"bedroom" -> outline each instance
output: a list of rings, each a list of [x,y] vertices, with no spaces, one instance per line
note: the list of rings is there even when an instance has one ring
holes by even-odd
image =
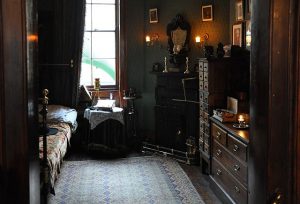
[[[276,165],[285,165],[292,170],[292,161],[284,163],[272,163],[278,155],[277,150],[281,152],[281,158],[296,158],[297,152],[286,152],[289,145],[296,144],[293,140],[297,136],[297,131],[290,134],[284,139],[278,135],[291,128],[288,122],[290,117],[295,117],[293,121],[297,121],[296,116],[287,111],[287,107],[292,108],[291,104],[283,98],[272,100],[268,91],[284,93],[290,93],[289,98],[293,95],[288,86],[278,86],[283,83],[295,88],[294,82],[287,80],[285,71],[291,74],[287,76],[293,76],[292,66],[297,57],[296,54],[287,55],[287,51],[281,51],[281,57],[267,57],[271,53],[276,56],[276,49],[288,50],[297,48],[285,46],[297,38],[296,31],[282,32],[289,23],[295,23],[294,29],[298,26],[297,22],[283,21],[277,21],[266,11],[270,8],[277,12],[281,12],[282,16],[288,16],[287,11],[290,5],[297,5],[293,0],[288,2],[275,1],[269,4],[252,0],[254,8],[254,25],[257,25],[259,32],[253,34],[260,36],[254,42],[253,57],[251,61],[255,76],[255,84],[251,88],[251,95],[258,96],[251,106],[257,115],[253,115],[253,124],[249,127],[253,129],[253,139],[250,143],[251,152],[260,152],[262,155],[252,155],[253,168],[249,169],[250,173],[254,178],[251,188],[258,192],[263,192],[250,199],[264,200],[273,192],[273,188],[279,183],[286,189],[289,184],[279,180]],[[27,51],[21,47],[26,47],[22,34],[24,27],[24,15],[15,14],[31,14],[21,10],[26,1],[15,1],[14,5],[9,1],[2,1],[2,8],[2,31],[3,45],[1,57],[1,66],[5,69],[1,69],[1,86],[6,88],[1,90],[1,121],[5,121],[1,127],[1,165],[6,173],[11,169],[15,169],[14,174],[5,183],[14,194],[18,194],[20,198],[29,199],[30,191],[34,191],[35,180],[29,184],[27,180],[34,171],[34,164],[25,159],[34,151],[31,147],[30,139],[28,132],[36,129],[27,117],[37,117],[36,113],[31,113],[32,109],[27,107],[28,101],[40,95],[36,89],[36,79],[33,74],[37,74],[29,67],[25,69],[25,58]],[[146,112],[140,111],[142,119],[143,115],[154,114],[151,110],[151,105],[154,101],[153,87],[155,83],[152,83],[154,76],[149,74],[152,67],[153,62],[159,59],[161,55],[156,56],[154,47],[147,48],[143,57],[136,57],[139,49],[144,50],[144,38],[147,32],[161,30],[160,38],[164,38],[165,26],[177,14],[171,10],[182,6],[179,2],[159,8],[159,12],[170,12],[165,20],[150,27],[147,19],[148,9],[152,6],[150,1],[128,1],[128,5],[133,9],[128,11],[128,15],[132,15],[129,19],[127,27],[131,34],[128,44],[131,54],[127,56],[128,72],[128,87],[143,87],[141,99],[137,100],[137,108],[147,107]],[[20,189],[14,189],[8,184],[14,182],[20,183]],[[154,117],[145,118],[145,124],[153,124]],[[267,83],[272,80],[283,81],[277,86],[275,82],[272,87]],[[19,123],[11,126],[15,118],[20,118]],[[288,67],[285,63],[289,63],[290,70],[283,70],[279,67]],[[279,125],[277,121],[281,117],[287,117]],[[8,87],[15,87],[13,96]],[[268,173],[266,169],[274,167],[274,171]],[[296,19],[298,10],[291,14]],[[190,23],[198,20],[188,17]],[[272,41],[268,34],[274,32]],[[147,126],[144,134],[150,134]],[[270,24],[270,18],[274,20],[274,24]],[[274,49],[269,48],[269,40]],[[189,6],[198,4],[193,1]],[[215,36],[210,33],[210,40]],[[292,56],[291,61],[285,60]],[[135,44],[137,38],[140,44]],[[261,125],[261,119],[266,125]],[[270,179],[263,179],[268,175]],[[265,25],[274,25],[271,28]],[[157,29],[153,26],[162,26]],[[266,138],[260,135],[269,135]],[[273,70],[269,74],[268,69]],[[135,78],[135,74],[141,74]],[[136,7],[142,8],[137,11]],[[265,190],[267,186],[271,189]],[[209,0],[204,2],[209,4]],[[35,63],[33,59],[30,63]],[[37,91],[32,92],[32,88]],[[256,125],[255,121],[260,121]],[[13,144],[18,144],[16,148]],[[293,174],[289,171],[288,175]],[[297,6],[291,8],[298,8]]]

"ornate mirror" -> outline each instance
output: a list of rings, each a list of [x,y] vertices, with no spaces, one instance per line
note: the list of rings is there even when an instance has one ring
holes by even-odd
[[[191,29],[189,23],[185,21],[181,15],[177,14],[167,26],[168,44],[168,50],[170,54],[170,63],[177,65],[184,64],[189,50],[189,45],[190,33]]]

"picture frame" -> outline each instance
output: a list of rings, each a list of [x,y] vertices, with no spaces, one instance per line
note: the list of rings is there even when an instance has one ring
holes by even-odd
[[[251,9],[252,11],[251,6],[251,0],[246,0],[246,6],[245,4],[246,8],[245,11],[246,9],[246,15],[245,20],[250,20],[251,16]]]
[[[235,14],[236,12],[236,21],[243,21],[244,19],[244,14],[243,1],[241,0],[237,0],[236,3],[235,10],[236,10]]]
[[[152,23],[158,23],[158,9],[156,8],[151,8],[153,9],[149,9],[149,22]]]
[[[202,6],[202,21],[213,21],[213,6],[211,5],[206,5]]]
[[[243,45],[243,23],[241,22],[239,23],[237,23],[232,26],[232,45],[236,45],[242,47]]]

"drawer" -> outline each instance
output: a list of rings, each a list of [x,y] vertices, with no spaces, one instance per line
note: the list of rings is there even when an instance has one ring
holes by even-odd
[[[226,146],[226,131],[225,131],[216,125],[217,124],[212,123],[211,130],[211,131],[213,138],[214,138],[219,142],[225,146]]]
[[[204,133],[208,135],[210,135],[210,124],[208,123],[204,123]]]
[[[210,136],[205,134],[204,135],[204,144],[210,146],[211,146],[210,143]]]
[[[203,71],[207,72],[208,70],[208,62],[203,62]]]
[[[203,81],[199,81],[199,88],[200,90],[204,90],[204,85],[203,87],[204,83]]]
[[[199,61],[199,71],[203,71],[203,61]]]
[[[210,155],[210,152],[209,154],[210,150],[210,146],[208,144],[204,143],[204,147],[203,151],[207,154]]]
[[[218,182],[235,202],[241,204],[246,204],[247,202],[247,189],[240,184],[230,173],[225,170],[223,166],[219,164],[217,160],[213,158],[212,163],[212,175],[214,179]]]
[[[207,123],[209,123],[209,114],[208,113],[203,111],[203,121]]]
[[[206,82],[208,82],[208,72],[203,72],[203,80]]]
[[[234,138],[233,136],[229,135],[228,136],[228,148],[231,153],[243,161],[247,162],[247,145]]]
[[[200,114],[199,114],[201,119],[205,118],[204,117],[204,112],[202,108],[201,107],[200,105],[200,112],[199,110]]]
[[[201,71],[199,71],[199,80],[202,81],[204,80],[204,73]]]
[[[206,124],[203,120],[203,118],[201,118],[200,121],[200,129],[204,130],[201,132],[204,132],[205,124]]]
[[[203,90],[205,91],[209,91],[209,83],[204,81],[203,84]]]
[[[209,93],[207,92],[203,92],[203,101],[208,104],[209,102]]]
[[[213,145],[212,146],[212,151],[213,157],[217,159],[220,163],[222,163],[225,168],[238,180],[245,186],[247,186],[247,167],[231,155],[227,149],[221,145],[214,141]]]
[[[199,118],[200,123],[199,121],[199,128],[200,132],[204,132],[205,124],[205,122],[200,119]]]
[[[203,103],[203,110],[208,113],[211,114],[212,113],[212,109],[211,108],[207,103]]]
[[[200,110],[204,110],[204,103],[200,101],[199,106]]]
[[[200,91],[199,92],[199,96],[200,102],[203,101],[204,101],[204,92]]]
[[[201,134],[200,132],[199,141],[199,150],[203,151],[204,147],[204,137],[203,134],[201,138]]]

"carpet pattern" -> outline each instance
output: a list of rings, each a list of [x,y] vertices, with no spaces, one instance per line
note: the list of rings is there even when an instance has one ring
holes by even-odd
[[[61,173],[55,185],[56,196],[49,195],[48,203],[86,203],[90,204],[97,203],[147,204],[181,204],[200,204],[204,203],[202,199],[197,192],[188,177],[177,162],[169,158],[154,156],[146,156],[142,157],[133,157],[124,159],[101,161],[97,160],[75,161],[64,161],[62,168]]]

